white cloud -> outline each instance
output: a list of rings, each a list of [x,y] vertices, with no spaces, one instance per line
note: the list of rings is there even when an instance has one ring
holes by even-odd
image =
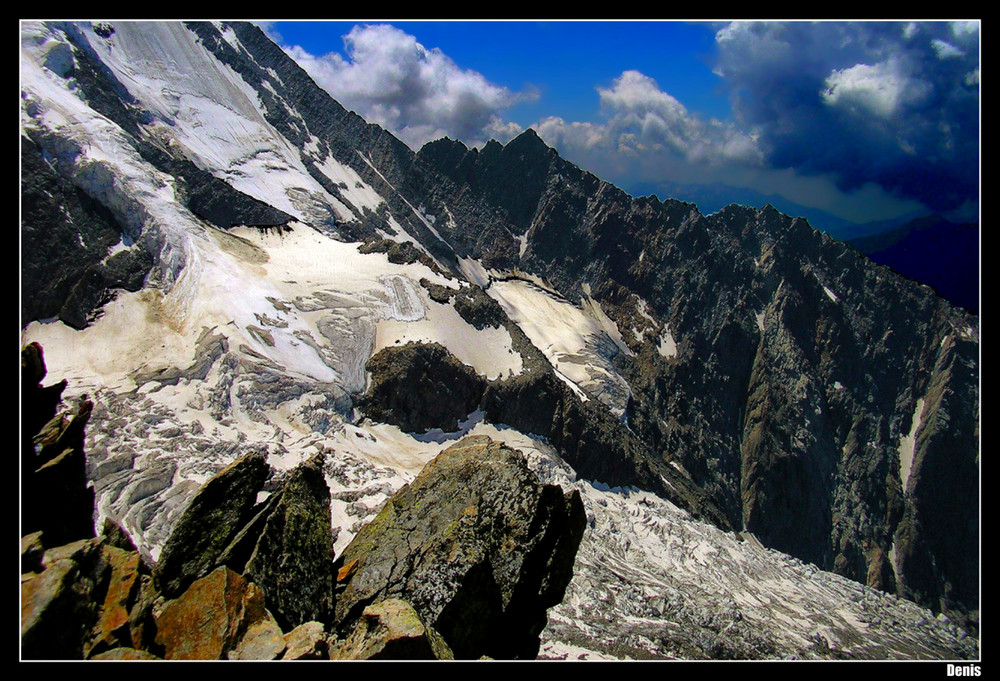
[[[965,186],[948,179],[954,168],[975,167],[965,131],[977,130],[976,95],[969,87],[978,85],[979,22],[732,22],[716,33],[717,58],[712,70],[730,91],[734,115],[731,121],[701,118],[639,70],[625,71],[611,83],[597,88],[602,118],[583,122],[548,116],[531,126],[565,157],[599,176],[627,187],[635,183],[717,183],[775,194],[852,219],[913,210],[913,198],[938,197],[942,205],[964,198]],[[384,26],[356,26],[345,38],[346,55],[314,56],[297,47],[285,48],[315,80],[345,106],[390,130],[413,148],[445,135],[476,147],[492,137],[506,143],[522,129],[504,118],[508,108],[536,94],[513,92],[457,65],[439,50],[425,48],[404,31]],[[937,123],[955,122],[947,131]]]
[[[598,88],[602,109],[609,118],[603,127],[605,136],[618,140],[620,149],[633,152],[656,150],[674,154],[688,161],[715,164],[726,162],[759,163],[762,156],[754,138],[730,124],[725,124],[713,119],[706,121],[692,114],[674,97],[660,89],[655,80],[637,71],[632,70],[621,73],[610,88]],[[586,131],[591,140],[598,127]]]
[[[825,88],[821,93],[823,101],[829,105],[853,110],[863,114],[868,113],[887,119],[897,114],[901,107],[923,101],[931,91],[930,84],[908,75],[897,60],[891,59],[872,65],[860,63],[845,69],[833,70],[825,81]]]
[[[964,52],[947,42],[940,39],[934,39],[930,42],[939,59],[943,59],[954,58],[964,56]]]
[[[968,21],[956,21],[950,22],[950,25],[953,35],[959,38],[967,36],[971,36],[979,33],[980,27],[980,22],[977,20],[972,20]]]
[[[397,28],[387,25],[358,25],[344,37],[347,59],[336,53],[316,57],[298,46],[285,47],[286,52],[321,86],[343,105],[391,131],[414,149],[429,141],[445,136],[460,139],[471,145],[480,144],[497,135],[509,139],[517,125],[503,122],[499,114],[521,100],[533,97],[533,93],[516,93],[491,83],[478,72],[461,68],[439,49],[427,49],[412,36]]]

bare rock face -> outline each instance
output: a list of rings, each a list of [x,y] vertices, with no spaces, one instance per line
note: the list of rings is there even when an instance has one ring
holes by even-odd
[[[41,382],[46,375],[43,348],[37,343],[30,343],[22,349],[21,358],[22,373],[21,522],[21,536],[42,531],[46,546],[59,545],[96,536],[93,523],[94,491],[88,484],[83,446],[85,428],[93,410],[93,402],[84,394],[74,408],[56,413],[66,381],[43,387]]]
[[[288,630],[310,621],[327,621],[332,610],[333,588],[333,540],[330,519],[330,491],[323,474],[323,456],[318,454],[293,470],[283,484],[279,500],[268,516],[253,552],[243,572],[266,592],[268,606],[284,629]]]
[[[546,609],[559,602],[571,577],[574,559],[585,527],[585,513],[577,491],[565,495],[557,485],[541,486],[527,467],[522,454],[482,435],[464,438],[428,464],[414,482],[400,490],[348,546],[337,562],[348,567],[336,605],[336,625],[343,634],[350,632],[368,605],[396,597],[408,601],[424,623],[439,632],[458,659],[476,659],[484,655],[497,659],[534,659],[539,645],[538,635],[546,623]]]
[[[385,348],[368,361],[366,368],[371,374],[371,385],[359,405],[364,412],[372,418],[396,425],[406,432],[424,432],[433,428],[440,428],[448,432],[456,430],[458,422],[477,408],[483,389],[484,381],[469,367],[461,363],[444,347],[435,343],[409,343],[405,346]]]
[[[209,480],[193,499],[165,544],[154,572],[160,590],[167,597],[176,596],[195,580],[206,575],[217,566],[219,558],[249,518],[253,510],[257,495],[268,475],[269,467],[263,454],[254,452],[238,460]]]
[[[42,345],[34,341],[22,348],[21,359],[21,396],[22,442],[23,456],[34,452],[31,440],[56,413],[57,406],[63,391],[68,383],[64,380],[50,386],[43,386],[42,382],[47,373]]]
[[[105,591],[109,576],[108,563],[97,539],[84,539],[47,551],[42,562],[43,571],[23,575],[21,583],[21,654],[23,659],[81,659],[92,628],[97,621],[100,613],[98,595]]]
[[[105,545],[102,550],[110,568],[110,575],[107,591],[91,639],[88,643],[85,653],[90,657],[103,651],[124,645],[131,646],[130,611],[141,589],[141,576],[143,569],[138,552]]]

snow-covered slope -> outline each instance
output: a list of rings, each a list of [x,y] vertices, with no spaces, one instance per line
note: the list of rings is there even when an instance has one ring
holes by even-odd
[[[237,455],[229,443],[246,440],[270,447],[290,439],[293,450],[278,445],[283,468],[315,451],[316,443],[340,433],[353,417],[348,395],[365,391],[365,363],[379,348],[415,340],[439,342],[487,378],[520,372],[520,359],[503,329],[474,329],[448,305],[431,301],[419,280],[456,289],[464,283],[419,264],[392,264],[384,253],[359,253],[359,243],[344,243],[299,221],[267,232],[251,228],[216,229],[188,211],[174,193],[174,181],[138,155],[128,134],[85,102],[67,64],[75,50],[58,27],[31,23],[22,30],[23,130],[32,138],[59,142],[64,154],[53,160],[84,189],[100,197],[148,243],[162,243],[158,284],[134,293],[121,292],[88,328],[77,331],[57,321],[34,322],[26,326],[21,340],[42,342],[51,374],[65,377],[78,389],[98,398],[98,413],[119,402],[123,410],[158,414],[157,423],[170,423],[165,438],[156,435],[164,426],[135,441],[99,417],[91,423],[89,452],[99,492],[99,513],[123,517],[144,550],[155,556],[176,502],[159,507],[159,498],[177,499],[176,485],[186,490]],[[304,196],[338,205],[298,162],[298,153],[265,119],[255,104],[255,93],[232,70],[220,63],[180,23],[126,24],[117,24],[112,43],[100,39],[87,24],[76,28],[153,118],[142,132],[258,198],[294,215],[308,215],[309,204],[295,200]],[[383,200],[365,189],[357,205],[376,205]],[[330,158],[326,168],[347,178],[350,174]],[[54,72],[55,54],[64,55]]]
[[[378,189],[355,171],[359,158],[380,177],[391,175],[368,150],[340,158],[310,132],[299,145],[277,129],[260,98],[279,78],[254,85],[217,57],[194,32],[178,22],[114,22],[113,31],[99,25],[24,23],[21,29],[22,135],[39,146],[52,168],[112,212],[125,231],[111,251],[145,248],[155,259],[143,289],[119,292],[84,330],[54,320],[33,320],[22,329],[21,343],[41,342],[50,377],[68,379],[67,401],[87,392],[95,404],[86,439],[89,472],[97,493],[97,522],[108,516],[120,522],[144,554],[155,560],[179,513],[201,483],[250,449],[264,450],[278,474],[321,451],[334,502],[331,520],[338,553],[389,496],[413,478],[427,461],[463,434],[487,434],[524,451],[541,478],[581,490],[590,520],[567,599],[551,612],[542,657],[831,657],[831,650],[858,657],[946,657],[973,652],[976,645],[923,609],[761,547],[751,536],[723,532],[649,493],[580,479],[546,441],[473,412],[455,433],[410,433],[363,418],[352,402],[367,386],[365,362],[381,349],[414,341],[439,343],[488,381],[519,375],[526,369],[507,327],[473,325],[432,290],[482,285],[581,399],[600,403],[619,419],[632,395],[613,358],[631,355],[624,333],[642,340],[642,330],[620,329],[587,290],[576,304],[527,275],[491,270],[473,258],[460,258],[450,273],[395,209],[402,200],[386,179]],[[289,223],[264,230],[247,225],[221,230],[187,208],[184,182],[153,164],[141,143],[192,163],[240,192],[293,217]],[[98,62],[125,90],[120,97],[133,125],[114,121],[82,81],[84,59]],[[342,239],[335,226],[376,220],[375,233],[415,247],[421,258],[398,259]],[[402,202],[446,249],[452,248],[427,215],[403,198]],[[664,359],[677,353],[668,329],[656,341]],[[243,49],[231,28],[219,26],[221,37],[235,50]],[[307,123],[283,98],[292,119]]]

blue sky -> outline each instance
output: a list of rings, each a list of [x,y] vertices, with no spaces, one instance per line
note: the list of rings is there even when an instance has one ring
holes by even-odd
[[[268,22],[263,28],[342,104],[391,131],[413,148],[444,135],[476,147],[493,138],[505,143],[530,126],[564,157],[635,194],[651,193],[696,201],[705,212],[719,208],[729,194],[738,202],[771,200],[779,209],[817,221],[860,223],[933,210],[964,220],[978,216],[979,156],[979,22],[884,22],[472,21],[365,22]]]

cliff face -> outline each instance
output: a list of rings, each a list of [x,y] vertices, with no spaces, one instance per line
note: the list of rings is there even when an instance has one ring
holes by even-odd
[[[977,584],[978,549],[949,551],[948,566],[916,568],[924,578],[909,575],[910,555],[926,542],[927,528],[916,532],[913,517],[924,499],[911,472],[938,460],[939,483],[950,490],[947,519],[967,538],[978,532],[977,478],[978,320],[936,296],[934,292],[866,259],[851,248],[771,208],[730,207],[706,217],[684,202],[630,197],[561,160],[529,130],[505,148],[494,145],[477,152],[446,141],[429,144],[416,156],[427,186],[434,185],[429,211],[477,217],[443,233],[464,257],[480,259],[487,268],[524,270],[542,276],[569,299],[596,300],[620,330],[628,351],[614,353],[615,365],[630,384],[627,422],[643,442],[648,459],[678,463],[725,513],[731,526],[751,531],[765,544],[873,586],[911,595],[923,603],[959,616],[976,610],[976,598],[957,597],[956,583]],[[950,419],[947,436],[927,409],[940,393],[955,397],[954,407],[965,415]],[[501,189],[510,186],[513,159],[526,177],[514,204]],[[929,588],[929,573],[937,575],[936,587]],[[919,578],[920,589],[906,586]]]
[[[336,103],[254,25],[202,22],[107,26],[61,22],[26,26],[23,32],[22,187],[25,198],[22,321],[26,339],[61,340],[52,326],[32,323],[55,316],[78,331],[76,377],[100,386],[90,423],[87,469],[102,513],[121,521],[152,560],[198,485],[250,450],[279,461],[326,453],[335,509],[355,518],[334,541],[339,551],[393,491],[412,479],[446,431],[490,426],[542,439],[582,479],[654,493],[719,529],[750,534],[769,547],[875,588],[906,596],[975,630],[978,621],[979,319],[776,209],[734,206],[706,217],[692,203],[629,195],[562,159],[530,129],[505,146],[492,141],[478,151],[445,138],[416,152]],[[113,358],[96,347],[122,348]]]

